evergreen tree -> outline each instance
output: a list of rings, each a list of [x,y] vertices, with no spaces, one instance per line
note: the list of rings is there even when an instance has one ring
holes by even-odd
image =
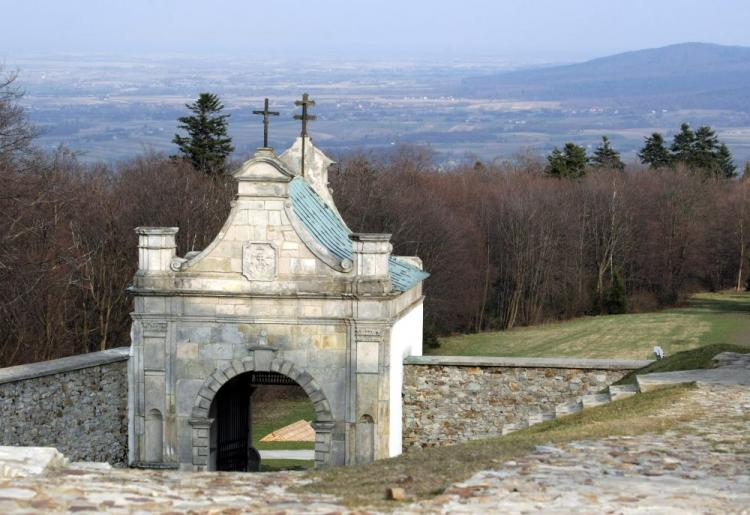
[[[546,174],[554,177],[565,178],[578,178],[585,175],[585,168],[588,162],[585,148],[570,142],[566,143],[562,151],[557,147],[546,157],[549,163],[545,170]]]
[[[689,123],[682,123],[680,132],[675,135],[670,149],[672,153],[672,157],[674,161],[681,162],[687,164],[691,163],[696,138],[695,133],[690,128]]]
[[[736,168],[731,153],[725,143],[721,143],[716,154],[716,163],[719,177],[730,178],[737,176]],[[748,169],[748,163],[746,163],[745,170],[747,173]]]
[[[194,115],[179,118],[178,128],[187,131],[187,138],[176,134],[172,142],[177,144],[183,157],[189,160],[195,169],[210,175],[220,174],[224,169],[227,158],[234,150],[227,132],[227,119],[229,115],[219,114],[224,108],[217,95],[210,93],[201,93],[194,103],[185,105]]]
[[[660,133],[656,132],[645,139],[645,143],[638,156],[643,164],[648,164],[650,168],[655,169],[665,167],[670,165],[672,159],[668,149],[666,148],[663,136]]]
[[[621,272],[615,268],[612,278],[610,287],[605,299],[603,309],[610,314],[623,314],[627,312],[627,299],[625,287]]]
[[[607,136],[602,136],[602,143],[597,147],[591,160],[592,164],[595,168],[601,169],[624,170],[625,166],[620,157],[620,153],[613,148],[612,147]]]
[[[694,134],[694,139],[687,164],[694,170],[700,170],[704,171],[708,174],[715,174],[718,169],[718,163],[719,141],[714,130],[707,126],[701,126]]]

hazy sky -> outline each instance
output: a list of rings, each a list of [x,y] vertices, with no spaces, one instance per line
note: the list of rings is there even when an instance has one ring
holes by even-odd
[[[750,46],[750,2],[746,0],[462,0],[458,1],[424,0],[263,0],[0,0],[0,59],[11,62],[13,57],[31,54],[92,53],[131,55],[224,55],[281,57],[386,58],[432,58],[446,55],[452,58],[495,57],[526,59],[576,60],[623,51],[693,41]]]

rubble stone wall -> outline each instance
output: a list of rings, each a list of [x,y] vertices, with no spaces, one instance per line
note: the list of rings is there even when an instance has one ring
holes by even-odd
[[[127,461],[127,371],[128,347],[64,358],[57,360],[0,369],[0,445],[55,447],[72,461],[85,461],[108,462],[113,465],[125,465]]]
[[[515,424],[527,420],[530,414],[553,412],[556,404],[572,401],[581,396],[598,392],[621,378],[630,370],[645,366],[648,362],[622,362],[583,360],[569,360],[486,358],[469,358],[431,357],[408,358],[406,362],[403,392],[403,449],[453,444],[463,441],[501,435],[504,424]]]

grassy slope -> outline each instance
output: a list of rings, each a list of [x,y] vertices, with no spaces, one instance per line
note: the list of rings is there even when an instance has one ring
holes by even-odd
[[[694,295],[686,306],[652,313],[591,317],[506,331],[465,335],[443,338],[439,349],[425,349],[428,354],[445,355],[526,356],[560,356],[594,358],[651,359],[653,346],[660,345],[668,356],[677,352],[715,343],[750,345],[750,293],[721,292]]]
[[[362,466],[342,467],[311,473],[311,478],[318,480],[302,489],[339,495],[348,506],[373,506],[379,508],[395,508],[399,504],[384,499],[386,488],[397,486],[405,488],[408,494],[417,498],[424,498],[439,494],[452,483],[466,479],[476,472],[498,466],[505,461],[532,451],[536,445],[553,444],[583,439],[601,438],[613,435],[629,435],[663,431],[694,415],[689,413],[659,417],[650,416],[655,410],[677,403],[693,387],[679,386],[646,393],[599,407],[586,410],[578,414],[537,425],[504,437],[473,441],[451,446],[427,449]]]
[[[702,369],[713,368],[712,358],[716,355],[722,352],[733,352],[746,353],[750,352],[750,347],[745,345],[721,344],[710,344],[698,348],[673,354],[640,369],[630,372],[614,384],[635,384],[637,375],[650,373]]]

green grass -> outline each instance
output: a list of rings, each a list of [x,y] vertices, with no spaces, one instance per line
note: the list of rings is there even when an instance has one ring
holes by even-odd
[[[686,385],[657,390],[584,411],[572,416],[543,423],[503,437],[478,440],[450,446],[427,449],[361,466],[341,467],[309,473],[315,482],[300,489],[337,495],[350,507],[373,507],[381,509],[396,508],[398,503],[385,500],[385,492],[388,487],[402,486],[413,499],[427,498],[442,493],[449,485],[466,479],[478,471],[496,467],[508,460],[531,452],[536,445],[557,444],[576,440],[601,438],[613,435],[633,435],[667,430],[697,415],[685,412],[658,417],[652,416],[656,410],[676,404],[695,387]]]
[[[300,460],[278,459],[261,460],[261,468],[260,472],[275,472],[287,470],[308,470],[313,468],[314,464],[314,460]]]
[[[710,344],[720,343],[750,346],[750,293],[722,292],[695,294],[685,306],[649,313],[587,317],[561,322],[497,332],[490,332],[441,338],[439,349],[425,349],[427,354],[438,355],[553,357],[651,359],[653,346],[660,345],[668,356],[683,351]]]
[[[314,442],[260,442],[261,438],[274,431],[302,419],[310,421],[314,420],[315,415],[312,403],[309,399],[284,399],[282,400],[271,400],[253,405],[253,446],[259,450],[287,450],[314,449]]]
[[[746,353],[750,352],[750,347],[730,344],[712,344],[690,350],[679,352],[651,364],[638,370],[632,371],[614,384],[635,384],[637,375],[651,373],[701,369],[714,368],[712,358],[722,352],[731,352]]]

